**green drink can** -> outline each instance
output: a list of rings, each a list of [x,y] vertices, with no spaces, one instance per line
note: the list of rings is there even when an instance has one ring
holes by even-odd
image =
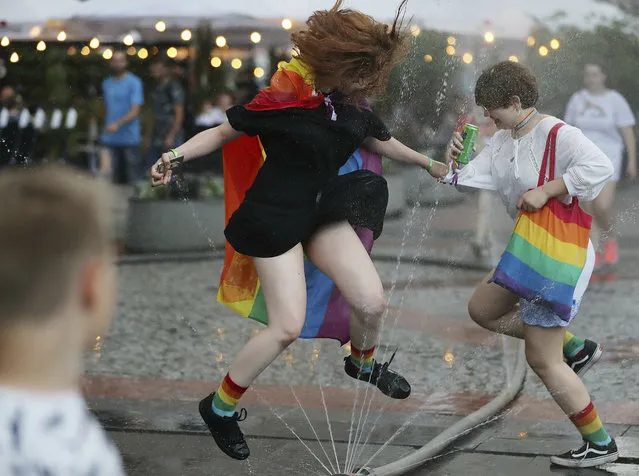
[[[457,157],[457,161],[459,165],[459,168],[462,168],[469,163],[473,154],[476,141],[478,136],[479,130],[477,126],[470,124],[465,124],[462,131],[463,145],[463,150],[461,154]]]

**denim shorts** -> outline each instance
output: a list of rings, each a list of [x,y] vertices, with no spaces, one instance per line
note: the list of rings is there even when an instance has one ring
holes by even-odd
[[[583,296],[587,288],[594,268],[595,258],[594,246],[589,241],[586,263],[575,288],[575,292],[573,298],[573,305],[570,320],[566,321],[547,307],[524,300],[520,298],[520,304],[519,317],[527,325],[547,328],[560,327],[567,327],[578,312]]]

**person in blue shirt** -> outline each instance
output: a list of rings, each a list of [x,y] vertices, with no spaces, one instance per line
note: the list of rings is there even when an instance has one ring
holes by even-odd
[[[127,59],[124,52],[115,52],[111,60],[113,75],[103,81],[102,92],[106,108],[105,129],[101,139],[103,145],[107,147],[111,155],[113,179],[117,184],[131,184],[137,182],[141,177],[141,159],[140,154],[141,132],[139,114],[144,101],[142,80],[127,70]]]

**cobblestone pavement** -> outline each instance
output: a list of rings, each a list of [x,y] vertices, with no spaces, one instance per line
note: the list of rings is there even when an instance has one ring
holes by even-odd
[[[316,436],[303,427],[308,416],[330,451],[323,403],[327,405],[338,455],[347,454],[354,401],[362,408],[364,390],[343,374],[341,355],[349,352],[330,341],[298,341],[264,373],[243,401],[251,413],[246,429],[255,453],[248,465],[227,461],[214,449],[194,411],[194,402],[216,387],[240,347],[262,326],[242,318],[214,301],[221,263],[217,258],[196,261],[140,262],[120,265],[120,295],[115,325],[108,336],[102,336],[87,359],[86,390],[92,405],[125,454],[130,474],[185,475],[258,474],[262,475],[317,474],[322,469],[290,431],[292,427],[308,445]],[[466,303],[476,283],[484,276],[491,260],[476,262],[469,251],[475,217],[472,195],[463,203],[437,208],[409,208],[401,219],[389,221],[375,248],[376,264],[386,288],[391,309],[386,318],[380,350],[383,356],[398,348],[395,364],[412,382],[415,395],[404,402],[389,402],[373,391],[366,397],[377,432],[362,450],[372,455],[402,426],[404,430],[375,461],[381,465],[419,447],[462,416],[474,411],[501,390],[508,374],[502,351],[502,338],[483,331],[467,318]],[[622,259],[614,276],[592,283],[571,331],[603,343],[606,349],[603,360],[589,372],[585,380],[602,415],[623,442],[624,458],[619,465],[606,468],[606,474],[638,474],[636,445],[639,434],[639,400],[633,380],[639,371],[639,321],[635,315],[639,286],[639,230],[636,209],[639,188],[622,189],[619,199],[626,210],[618,222]],[[602,474],[598,472],[565,473],[548,467],[547,456],[576,442],[573,431],[535,376],[529,373],[521,398],[499,422],[453,448],[454,452],[415,474],[443,475],[560,474]],[[496,209],[493,219],[496,252],[505,243],[513,223]],[[470,270],[453,267],[451,263],[472,265]]]

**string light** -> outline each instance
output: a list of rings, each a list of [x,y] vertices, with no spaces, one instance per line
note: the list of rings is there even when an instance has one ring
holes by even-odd
[[[5,47],[9,46],[10,45],[10,41],[8,37],[4,35],[0,41],[0,46]]]
[[[127,49],[127,53],[129,56],[133,56],[136,55],[137,51],[135,47],[132,46]]]
[[[262,78],[265,74],[265,73],[264,69],[260,67],[256,67],[253,72],[254,76],[257,78]]]
[[[513,55],[508,58],[509,60],[509,61],[517,63],[519,62],[519,58],[517,56]]]
[[[39,41],[36,47],[37,51],[41,51],[41,52],[46,50],[47,46],[45,42],[41,40],[42,41]]]
[[[447,39],[447,43],[452,46],[455,46],[456,44],[456,38],[453,36],[449,36]]]
[[[466,64],[471,64],[473,60],[473,55],[469,53],[465,53],[462,58],[462,61]]]
[[[20,58],[17,52],[13,52],[10,57],[10,61],[11,63],[15,63],[19,62]]]
[[[536,40],[535,37],[531,36],[529,36],[527,40],[527,42],[528,46],[532,47],[533,46],[536,44]]]
[[[493,43],[495,39],[495,38],[494,34],[491,32],[486,32],[484,36],[484,40],[488,43]]]
[[[455,55],[456,51],[456,49],[454,46],[450,45],[446,47],[446,53],[450,56],[451,56]]]
[[[411,33],[414,37],[418,37],[421,33],[421,29],[418,26],[414,25],[410,27]]]
[[[110,49],[105,49],[102,54],[103,58],[106,60],[110,60],[113,56],[113,51]]]
[[[88,46],[83,46],[80,53],[82,54],[80,55],[86,56],[90,54],[90,47]]]
[[[188,29],[186,29],[181,32],[181,39],[186,42],[190,41],[192,38],[192,32]]]
[[[163,21],[158,21],[155,25],[155,27],[156,31],[161,32],[167,31],[166,30],[166,23]]]
[[[173,59],[174,58],[177,56],[177,49],[174,47],[169,47],[166,53],[168,57]]]
[[[539,51],[540,56],[544,57],[548,55],[549,51],[547,47],[545,46],[541,46],[538,51]]]
[[[98,38],[96,37],[95,37],[91,39],[89,43],[89,47],[93,49],[97,49],[100,45],[100,42]]]
[[[424,57],[424,61],[428,63],[429,63],[433,61],[433,59],[432,55],[428,54],[427,53]]]
[[[123,41],[124,45],[129,46],[133,45],[134,41],[133,35],[129,34],[127,34],[123,39]]]
[[[77,49],[73,46],[70,46],[67,51],[67,54],[70,56],[72,56],[76,54],[77,53]]]
[[[227,41],[225,37],[223,36],[218,36],[215,41],[217,46],[220,48],[222,48],[226,46],[227,45]]]
[[[30,36],[33,38],[40,36],[41,32],[42,34],[42,29],[41,27],[36,25],[37,26],[33,26],[30,31]]]
[[[147,49],[145,48],[140,48],[140,49],[137,54],[138,54],[138,57],[143,60],[147,58],[148,58],[149,54]]]
[[[262,38],[261,34],[258,32],[254,32],[250,34],[250,39],[253,43],[257,44],[261,42]]]
[[[550,43],[550,47],[554,50],[558,50],[560,47],[560,43],[558,39],[552,39]]]
[[[283,29],[288,30],[290,30],[291,29],[293,25],[292,21],[288,18],[284,18],[286,19],[283,19],[281,24]]]
[[[237,58],[236,58],[232,60],[231,65],[233,69],[239,69],[242,67],[242,63],[241,59]]]
[[[65,31],[60,31],[57,36],[57,40],[61,42],[63,42],[67,39],[67,35]]]
[[[221,58],[217,57],[213,57],[210,62],[211,66],[215,68],[217,68],[221,66],[222,65],[222,61]]]

